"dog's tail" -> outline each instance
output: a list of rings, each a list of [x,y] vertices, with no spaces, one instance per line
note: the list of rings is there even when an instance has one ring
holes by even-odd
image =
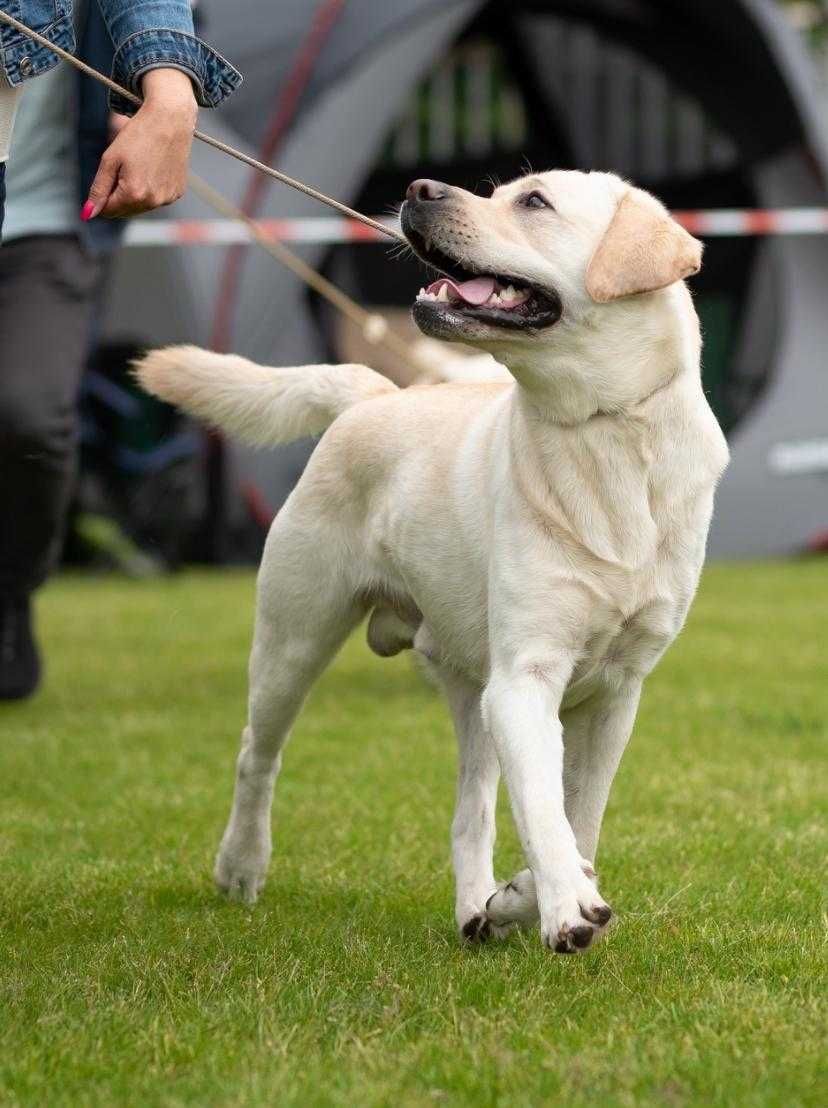
[[[135,363],[135,373],[146,391],[182,408],[189,413],[253,445],[270,446],[288,442],[323,431],[344,411],[364,400],[397,389],[392,382],[365,366],[352,364],[276,368],[260,366],[240,356],[218,354],[188,344],[154,350]]]

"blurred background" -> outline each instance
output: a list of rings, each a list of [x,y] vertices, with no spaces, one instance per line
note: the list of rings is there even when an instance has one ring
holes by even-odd
[[[818,208],[828,205],[828,9],[824,3],[768,0],[511,0],[509,4],[461,0],[236,0],[200,0],[200,31],[244,72],[243,89],[201,123],[208,131],[371,215],[389,215],[414,177],[432,177],[480,191],[533,167],[614,170],[657,194],[671,208],[690,212],[737,208],[757,212],[732,233],[707,237],[704,269],[692,284],[705,335],[703,372],[707,395],[731,443],[733,459],[719,495],[710,546],[713,557],[768,557],[828,547],[828,311],[828,234],[763,234],[765,209]],[[124,369],[137,348],[190,340],[272,364],[363,360],[403,384],[439,371],[441,352],[418,337],[407,316],[424,270],[379,241],[309,241],[294,249],[360,303],[384,316],[413,353],[411,360],[387,354],[255,245],[212,242],[215,214],[190,194],[182,202],[131,227],[112,265],[84,389],[84,464],[66,557],[115,563],[139,575],[194,560],[218,563],[255,561],[268,523],[301,473],[312,443],[259,454],[222,441],[133,390]],[[193,168],[249,214],[264,218],[333,217],[327,209],[196,143]],[[171,221],[170,242],[161,243],[158,227]]]

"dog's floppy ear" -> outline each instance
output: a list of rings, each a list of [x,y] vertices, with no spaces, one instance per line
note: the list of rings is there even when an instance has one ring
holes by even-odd
[[[586,274],[586,291],[595,302],[604,303],[638,293],[654,291],[698,272],[701,265],[702,244],[677,223],[657,200],[642,190],[631,188],[623,194],[612,219],[588,266]]]

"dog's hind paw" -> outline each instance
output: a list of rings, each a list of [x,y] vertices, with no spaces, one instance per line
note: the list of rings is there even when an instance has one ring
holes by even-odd
[[[270,851],[268,843],[261,844],[253,849],[240,845],[231,838],[223,841],[216,859],[214,874],[215,882],[219,890],[227,895],[229,899],[249,905],[254,905],[265,883]]]
[[[230,900],[251,906],[255,904],[264,882],[253,875],[239,873],[228,876],[215,876],[217,888],[227,896]]]

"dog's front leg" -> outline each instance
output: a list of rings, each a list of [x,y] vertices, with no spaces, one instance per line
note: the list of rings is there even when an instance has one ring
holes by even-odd
[[[564,804],[562,728],[559,717],[560,702],[575,660],[567,656],[493,670],[483,701],[484,717],[493,738],[510,797],[514,818],[534,882],[543,943],[558,953],[570,953],[587,948],[611,912],[583,870],[574,834],[566,816]]]
[[[452,827],[452,858],[456,883],[455,916],[461,939],[471,942],[482,942],[494,936],[499,938],[505,931],[488,920],[485,908],[496,887],[493,870],[493,852],[496,832],[495,815],[500,768],[492,740],[483,723],[481,711],[481,688],[445,667],[432,666],[442,686],[453,717],[458,743],[458,775],[456,807]]]
[[[594,867],[601,825],[612,782],[633,727],[641,691],[641,678],[631,674],[617,687],[605,688],[593,697],[564,714],[564,770],[566,809],[586,875],[597,883]],[[530,924],[538,919],[537,895],[531,869],[524,869],[499,888],[487,905],[487,915],[494,926],[511,923]],[[597,918],[603,926],[610,921],[609,908]]]
[[[606,688],[565,716],[567,810],[579,850],[584,859],[594,865],[597,852],[600,830],[612,783],[633,728],[641,693],[642,678],[632,673],[616,687]]]

